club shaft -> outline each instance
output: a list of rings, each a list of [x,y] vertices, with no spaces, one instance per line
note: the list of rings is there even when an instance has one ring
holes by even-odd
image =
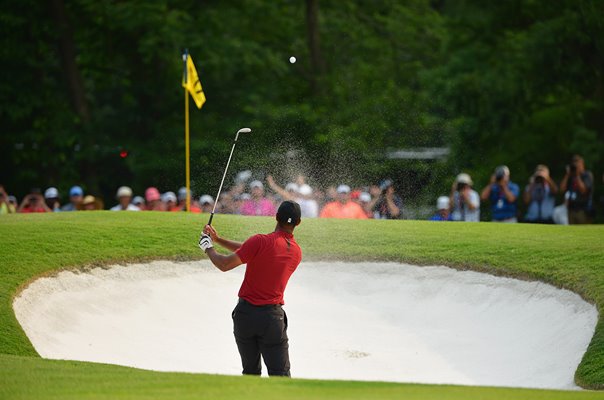
[[[227,162],[221,182],[214,204],[208,224],[208,225],[212,225],[211,224],[216,207],[217,206],[219,197],[223,186],[228,169],[231,160],[237,141],[237,135],[234,142]]]

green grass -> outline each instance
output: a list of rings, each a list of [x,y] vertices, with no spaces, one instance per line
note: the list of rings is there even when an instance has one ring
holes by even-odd
[[[16,321],[11,305],[14,295],[28,282],[38,276],[62,269],[129,261],[157,259],[195,259],[203,257],[196,245],[199,230],[207,220],[207,216],[181,213],[134,213],[82,212],[39,215],[8,215],[0,219],[0,398],[193,398],[231,399],[238,398],[351,398],[468,399],[477,398],[518,399],[537,399],[604,398],[603,392],[570,392],[451,386],[267,379],[190,374],[170,374],[88,363],[41,360]],[[414,221],[364,221],[315,219],[303,221],[296,234],[306,260],[378,260],[401,261],[419,264],[440,264],[526,279],[536,279],[575,291],[602,310],[604,303],[604,226],[551,226],[445,223]],[[595,335],[576,373],[576,382],[585,388],[604,389],[604,319],[601,314]],[[271,218],[250,218],[219,215],[214,224],[220,233],[234,239],[244,239],[254,232],[269,232],[275,224]]]

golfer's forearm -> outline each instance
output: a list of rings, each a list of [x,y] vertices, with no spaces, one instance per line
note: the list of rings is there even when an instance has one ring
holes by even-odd
[[[242,243],[222,238],[216,238],[216,243],[230,251],[235,251],[241,247]]]
[[[225,271],[224,265],[225,266],[226,257],[216,252],[213,248],[209,248],[206,252],[206,254],[210,260],[219,270],[224,271]]]

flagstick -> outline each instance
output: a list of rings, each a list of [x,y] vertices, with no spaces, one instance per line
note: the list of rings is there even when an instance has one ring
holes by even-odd
[[[190,161],[189,138],[189,98],[188,93],[186,88],[184,89],[185,99],[185,132],[186,162],[186,211],[189,212],[190,210],[190,205],[191,201],[190,196]]]

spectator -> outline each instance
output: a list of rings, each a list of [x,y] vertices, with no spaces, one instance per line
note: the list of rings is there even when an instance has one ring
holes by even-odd
[[[517,222],[517,210],[516,201],[519,195],[519,189],[518,185],[510,181],[510,172],[508,166],[502,165],[496,168],[495,172],[491,177],[490,183],[482,190],[481,197],[482,200],[490,200],[492,213],[492,218],[494,222],[500,222],[513,223]]]
[[[165,210],[164,206],[162,202],[160,193],[157,188],[153,187],[149,187],[145,192],[146,207],[145,210],[150,211],[163,211]]]
[[[82,210],[87,211],[91,211],[99,209],[102,209],[102,207],[99,207],[97,200],[94,196],[90,195],[88,195],[84,197],[80,206]]]
[[[8,195],[2,185],[0,185],[0,215],[4,214],[15,213],[16,211],[16,207],[14,203],[11,203],[10,198],[11,196]]]
[[[178,205],[170,211],[186,211],[186,207],[187,191],[186,187],[181,187],[178,191]],[[194,193],[190,192],[190,212],[195,213],[201,213],[201,209],[195,203],[193,198],[193,194]]]
[[[456,178],[452,186],[449,203],[452,207],[450,208],[452,212],[450,217],[452,221],[476,222],[480,222],[480,198],[477,192],[472,188],[473,182],[470,176],[466,173],[460,173]]]
[[[46,190],[44,195],[45,201],[45,203],[50,210],[54,212],[61,211],[61,208],[59,200],[59,193],[58,191],[55,187],[51,187]]]
[[[320,218],[341,218],[364,219],[368,218],[360,205],[351,200],[351,190],[349,186],[341,184],[336,190],[337,200],[327,203],[320,214]]]
[[[41,193],[40,189],[32,189],[30,194],[26,195],[21,204],[17,210],[17,212],[22,213],[36,213],[53,212],[45,203]]]
[[[428,220],[433,221],[453,221],[452,216],[450,212],[450,197],[444,196],[440,196],[437,200],[437,213]]]
[[[397,195],[396,195],[392,180],[386,179],[381,182],[379,187],[374,185],[370,190],[374,198],[370,204],[374,214],[374,218],[379,219],[397,219],[402,218],[402,199]]]
[[[201,205],[201,212],[204,213],[211,213],[214,205],[214,200],[212,196],[206,194],[201,196],[199,200],[199,204]]]
[[[161,197],[161,200],[163,204],[163,211],[180,211],[180,209],[178,205],[177,204],[177,198],[175,193],[171,191],[167,191],[169,192],[165,192]]]
[[[369,192],[361,192],[358,198],[359,204],[367,216],[369,218],[373,218],[373,215],[371,206],[371,202],[372,198]]]
[[[593,176],[591,172],[586,170],[583,158],[576,154],[572,159],[571,164],[566,167],[566,174],[560,185],[561,192],[565,192],[566,203],[568,210],[568,218],[569,224],[588,224],[593,222],[592,208],[593,188]]]
[[[70,202],[62,207],[60,211],[76,211],[79,209],[83,199],[84,192],[80,186],[73,186],[70,190],[69,194],[70,198]]]
[[[135,196],[132,200],[132,204],[137,207],[141,210],[145,210],[145,202],[142,196]]]
[[[298,176],[297,181],[303,183],[300,185],[293,183],[288,183],[284,189],[277,184],[270,174],[267,178],[267,182],[273,191],[280,195],[283,200],[288,200],[297,202],[300,206],[301,210],[301,214],[303,218],[314,218],[318,217],[319,209],[317,201],[312,198],[313,191],[309,185],[305,183],[303,175]]]
[[[526,187],[523,195],[523,199],[528,208],[524,221],[531,223],[541,223],[552,224],[555,205],[555,196],[558,192],[558,188],[556,184],[550,177],[548,166],[542,165],[538,165],[534,173],[531,177],[529,183]]]
[[[140,211],[140,208],[132,204],[131,201],[133,193],[130,187],[124,186],[117,189],[116,198],[119,204],[118,204],[110,209],[112,211]]]
[[[241,215],[269,216],[273,216],[277,213],[274,204],[264,196],[264,185],[259,181],[255,180],[250,183],[251,197],[250,199],[244,201],[241,207]]]

